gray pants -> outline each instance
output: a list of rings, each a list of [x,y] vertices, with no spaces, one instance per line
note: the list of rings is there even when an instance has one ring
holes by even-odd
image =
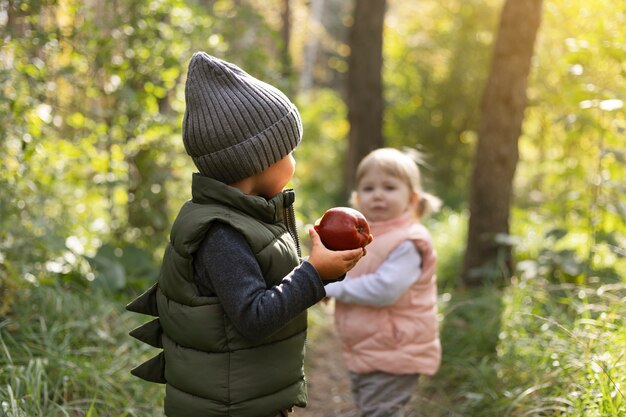
[[[358,374],[350,372],[349,374],[352,385],[352,392],[356,403],[362,417],[405,417],[404,407],[409,401],[416,391],[416,387],[419,376],[418,374],[404,375],[398,375],[381,372],[376,372],[365,374]]]

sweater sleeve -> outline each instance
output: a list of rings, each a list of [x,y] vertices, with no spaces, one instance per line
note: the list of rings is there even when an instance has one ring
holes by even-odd
[[[325,287],[327,296],[332,297],[344,302],[379,307],[390,305],[397,301],[408,288],[419,279],[421,272],[421,256],[412,241],[406,241],[393,250],[384,262],[378,268],[375,272],[354,278],[349,277],[343,281],[330,284]]]
[[[322,299],[325,295],[324,287],[315,268],[309,263],[305,261],[283,278],[280,284],[272,287],[267,287],[259,265],[249,245],[242,234],[226,224],[218,223],[211,228],[194,256],[194,276],[199,290],[202,295],[218,297],[226,314],[237,329],[244,337],[253,340],[265,338],[278,330],[299,314]]]

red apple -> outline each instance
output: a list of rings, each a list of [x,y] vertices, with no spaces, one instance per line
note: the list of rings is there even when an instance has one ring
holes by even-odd
[[[322,217],[315,223],[314,228],[319,235],[325,247],[332,250],[346,250],[364,247],[372,241],[373,237],[370,232],[369,224],[363,214],[357,210],[347,207],[335,207],[326,211]]]

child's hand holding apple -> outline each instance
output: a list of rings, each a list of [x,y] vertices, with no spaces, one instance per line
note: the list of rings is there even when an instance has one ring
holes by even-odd
[[[328,210],[309,232],[312,240],[312,248],[308,261],[316,268],[321,279],[326,281],[338,279],[351,269],[365,253],[365,246],[371,242],[373,238],[370,233],[369,226],[365,218],[359,211],[345,207],[336,207]]]

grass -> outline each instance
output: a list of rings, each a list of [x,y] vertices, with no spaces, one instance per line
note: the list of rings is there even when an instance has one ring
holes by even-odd
[[[623,393],[626,383],[626,335],[624,318],[626,314],[626,284],[609,284],[592,287],[568,284],[554,285],[540,279],[530,281],[518,281],[515,285],[516,291],[510,291],[506,296],[509,305],[504,315],[508,324],[502,333],[498,356],[504,365],[501,373],[508,379],[525,388],[509,406],[510,415],[545,415],[539,413],[547,411],[553,415],[606,416],[616,417],[626,415],[626,400]]]
[[[528,280],[515,279],[503,292],[490,288],[458,293],[447,302],[443,302],[442,342],[444,347],[444,356],[441,370],[435,377],[424,381],[420,393],[419,408],[425,416],[514,417],[537,416],[617,417],[626,415],[626,325],[626,284],[615,284],[593,287],[574,285],[553,285],[538,277]]]
[[[151,354],[127,335],[128,331],[140,323],[135,316],[124,312],[123,304],[93,289],[71,290],[46,286],[33,288],[19,295],[12,316],[0,322],[0,414],[12,417],[61,416],[158,416],[162,405],[162,387],[142,382],[129,374],[129,370]]]
[[[442,368],[435,377],[422,379],[418,403],[422,415],[456,417],[550,416],[615,417],[626,415],[625,389],[626,385],[626,285],[618,284],[590,287],[568,284],[554,285],[539,278],[517,279],[503,291],[491,288],[469,291],[458,291],[441,298],[442,325],[441,329],[444,352]],[[21,294],[10,319],[4,319],[0,325],[0,415],[11,417],[68,416],[162,416],[163,389],[160,385],[145,383],[131,376],[128,371],[154,352],[129,338],[126,332],[140,323],[141,318],[124,312],[122,302],[97,291],[71,290],[55,287],[38,287]]]

